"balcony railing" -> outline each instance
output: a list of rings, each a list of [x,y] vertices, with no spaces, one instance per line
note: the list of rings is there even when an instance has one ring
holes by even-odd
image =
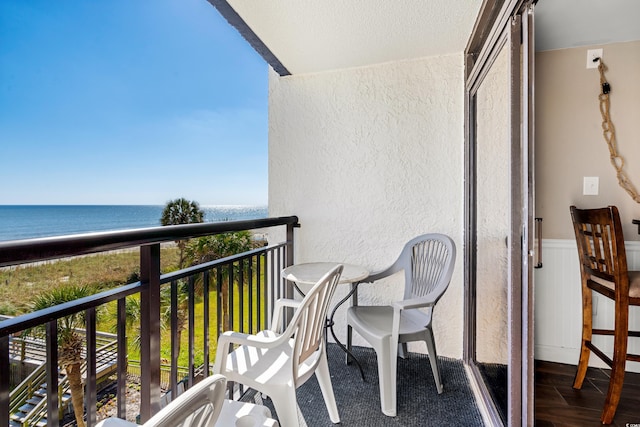
[[[140,299],[140,419],[143,423],[159,410],[161,399],[161,366],[160,347],[161,325],[161,293],[168,290],[170,294],[171,352],[169,382],[171,390],[176,390],[179,379],[178,344],[180,314],[179,295],[187,289],[188,376],[185,380],[191,385],[197,375],[208,375],[213,358],[210,352],[210,344],[223,330],[232,329],[253,333],[268,326],[274,301],[281,297],[292,297],[293,289],[280,275],[281,269],[293,263],[293,228],[299,224],[296,216],[255,220],[193,224],[14,241],[0,242],[0,267],[4,267],[135,247],[140,247],[140,281],[99,293],[64,304],[5,320],[0,322],[0,423],[10,425],[10,369],[12,338],[33,327],[45,328],[47,408],[47,425],[59,425],[57,321],[72,314],[84,312],[86,321],[86,362],[85,401],[87,426],[96,425],[97,377],[100,344],[96,338],[96,311],[102,305],[115,301],[117,305],[117,417],[126,418],[127,340],[126,298],[138,294]],[[185,239],[238,231],[263,229],[286,226],[286,241],[163,275],[160,274],[160,244]],[[196,287],[202,290],[202,324],[195,325]],[[195,333],[202,334],[203,348],[195,349]],[[196,366],[195,358],[196,350],[202,353],[203,363]]]

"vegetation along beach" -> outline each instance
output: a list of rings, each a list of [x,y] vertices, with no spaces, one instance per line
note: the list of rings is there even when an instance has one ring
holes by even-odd
[[[139,281],[140,251],[136,248],[44,262],[0,268],[0,315],[16,316],[63,303],[85,296]],[[161,245],[161,275],[190,266],[244,252],[264,244],[263,239],[257,239],[248,230],[192,239]],[[187,282],[177,281],[177,306],[171,307],[171,288],[169,284],[162,286],[161,321],[164,325],[161,334],[161,359],[167,365],[171,359],[171,328],[167,326],[171,310],[177,310],[178,324],[178,367],[189,367],[188,336],[180,333],[186,326],[188,316],[187,303]],[[77,332],[85,327],[82,315],[58,323],[59,366],[67,373],[71,384],[73,372],[81,367],[84,340]],[[126,297],[129,391],[128,406],[137,406],[136,379],[140,374],[137,362],[140,351],[138,344],[141,311],[139,293]],[[180,198],[167,202],[160,212],[156,209],[146,211],[159,213],[156,225],[168,226],[206,221],[206,211],[196,202]],[[233,326],[228,320],[229,304],[229,287],[237,284],[228,282],[228,277],[217,277],[210,280],[224,280],[224,284],[210,286],[211,311],[216,314],[218,301],[222,301],[221,311],[225,324]],[[114,301],[104,305],[97,313],[97,328],[99,332],[115,333],[117,324],[117,307]],[[203,284],[201,279],[194,282],[196,297],[193,322],[197,325],[203,325]],[[101,416],[113,415],[113,397],[106,385],[98,404]],[[195,349],[203,348],[204,333],[200,327],[194,333]],[[266,216],[266,209],[235,210],[245,215]],[[210,350],[215,351],[218,324],[211,324],[210,335],[213,339]],[[71,397],[74,402],[79,399],[74,406],[81,406],[81,387],[74,392],[72,383]],[[194,356],[196,366],[203,363],[203,354],[196,352]],[[242,304],[249,311],[246,301],[233,302],[236,311]],[[76,425],[82,425],[82,414],[77,414]],[[66,212],[97,211],[77,208]],[[128,412],[135,416],[137,408],[128,408]],[[35,336],[39,331],[24,331]],[[217,297],[217,289],[223,293]],[[224,220],[236,219],[227,216]],[[68,224],[75,221],[67,219]]]

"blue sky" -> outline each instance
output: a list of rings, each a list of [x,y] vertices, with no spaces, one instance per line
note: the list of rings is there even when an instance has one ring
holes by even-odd
[[[162,204],[179,196],[195,200],[202,205],[223,204],[267,204],[267,85],[268,65],[206,0],[117,0],[99,1],[1,0],[0,5],[0,204]]]

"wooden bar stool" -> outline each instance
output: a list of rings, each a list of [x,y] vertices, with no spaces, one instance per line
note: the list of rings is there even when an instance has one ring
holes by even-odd
[[[583,304],[583,322],[582,341],[579,362],[573,388],[581,389],[586,373],[591,351],[605,362],[611,369],[610,381],[601,418],[603,425],[612,423],[620,399],[624,378],[626,361],[640,361],[640,355],[627,354],[628,337],[640,337],[640,331],[628,331],[629,306],[640,306],[640,271],[628,271],[624,239],[618,209],[614,206],[596,209],[581,209],[571,206],[571,214],[577,243],[581,272]],[[593,329],[592,292],[594,291],[613,300],[615,309],[614,330]],[[614,336],[612,359],[591,342],[593,334]]]

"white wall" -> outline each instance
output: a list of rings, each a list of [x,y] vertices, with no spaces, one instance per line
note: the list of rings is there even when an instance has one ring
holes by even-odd
[[[543,239],[543,268],[535,270],[535,359],[577,365],[581,342],[582,314],[581,280],[576,240]],[[614,307],[612,301],[594,292],[593,308],[594,314],[594,328],[613,329],[614,317]],[[640,270],[640,243],[636,241],[626,241],[626,253],[629,270]],[[593,342],[611,357],[613,337],[593,336]],[[631,307],[629,311],[629,330],[640,330],[640,307]],[[640,354],[640,339],[629,338],[628,345],[628,353]],[[640,362],[627,362],[627,371],[640,372]],[[591,355],[590,366],[607,367],[598,357]]]
[[[436,309],[434,325],[439,354],[460,358],[462,354],[463,326],[463,266],[462,262],[464,125],[463,56],[458,54],[322,73],[281,77],[271,71],[269,104],[269,216],[298,215],[301,225],[296,231],[295,262],[329,260],[360,264],[377,271],[394,261],[404,243],[414,236],[427,232],[442,232],[451,235],[458,247],[458,258],[451,286]],[[362,285],[360,296],[363,303],[386,303],[401,296],[399,276],[382,286]],[[344,307],[336,315],[336,332],[344,339]],[[346,293],[345,287],[337,291],[337,297]],[[421,345],[412,350],[426,351]]]

